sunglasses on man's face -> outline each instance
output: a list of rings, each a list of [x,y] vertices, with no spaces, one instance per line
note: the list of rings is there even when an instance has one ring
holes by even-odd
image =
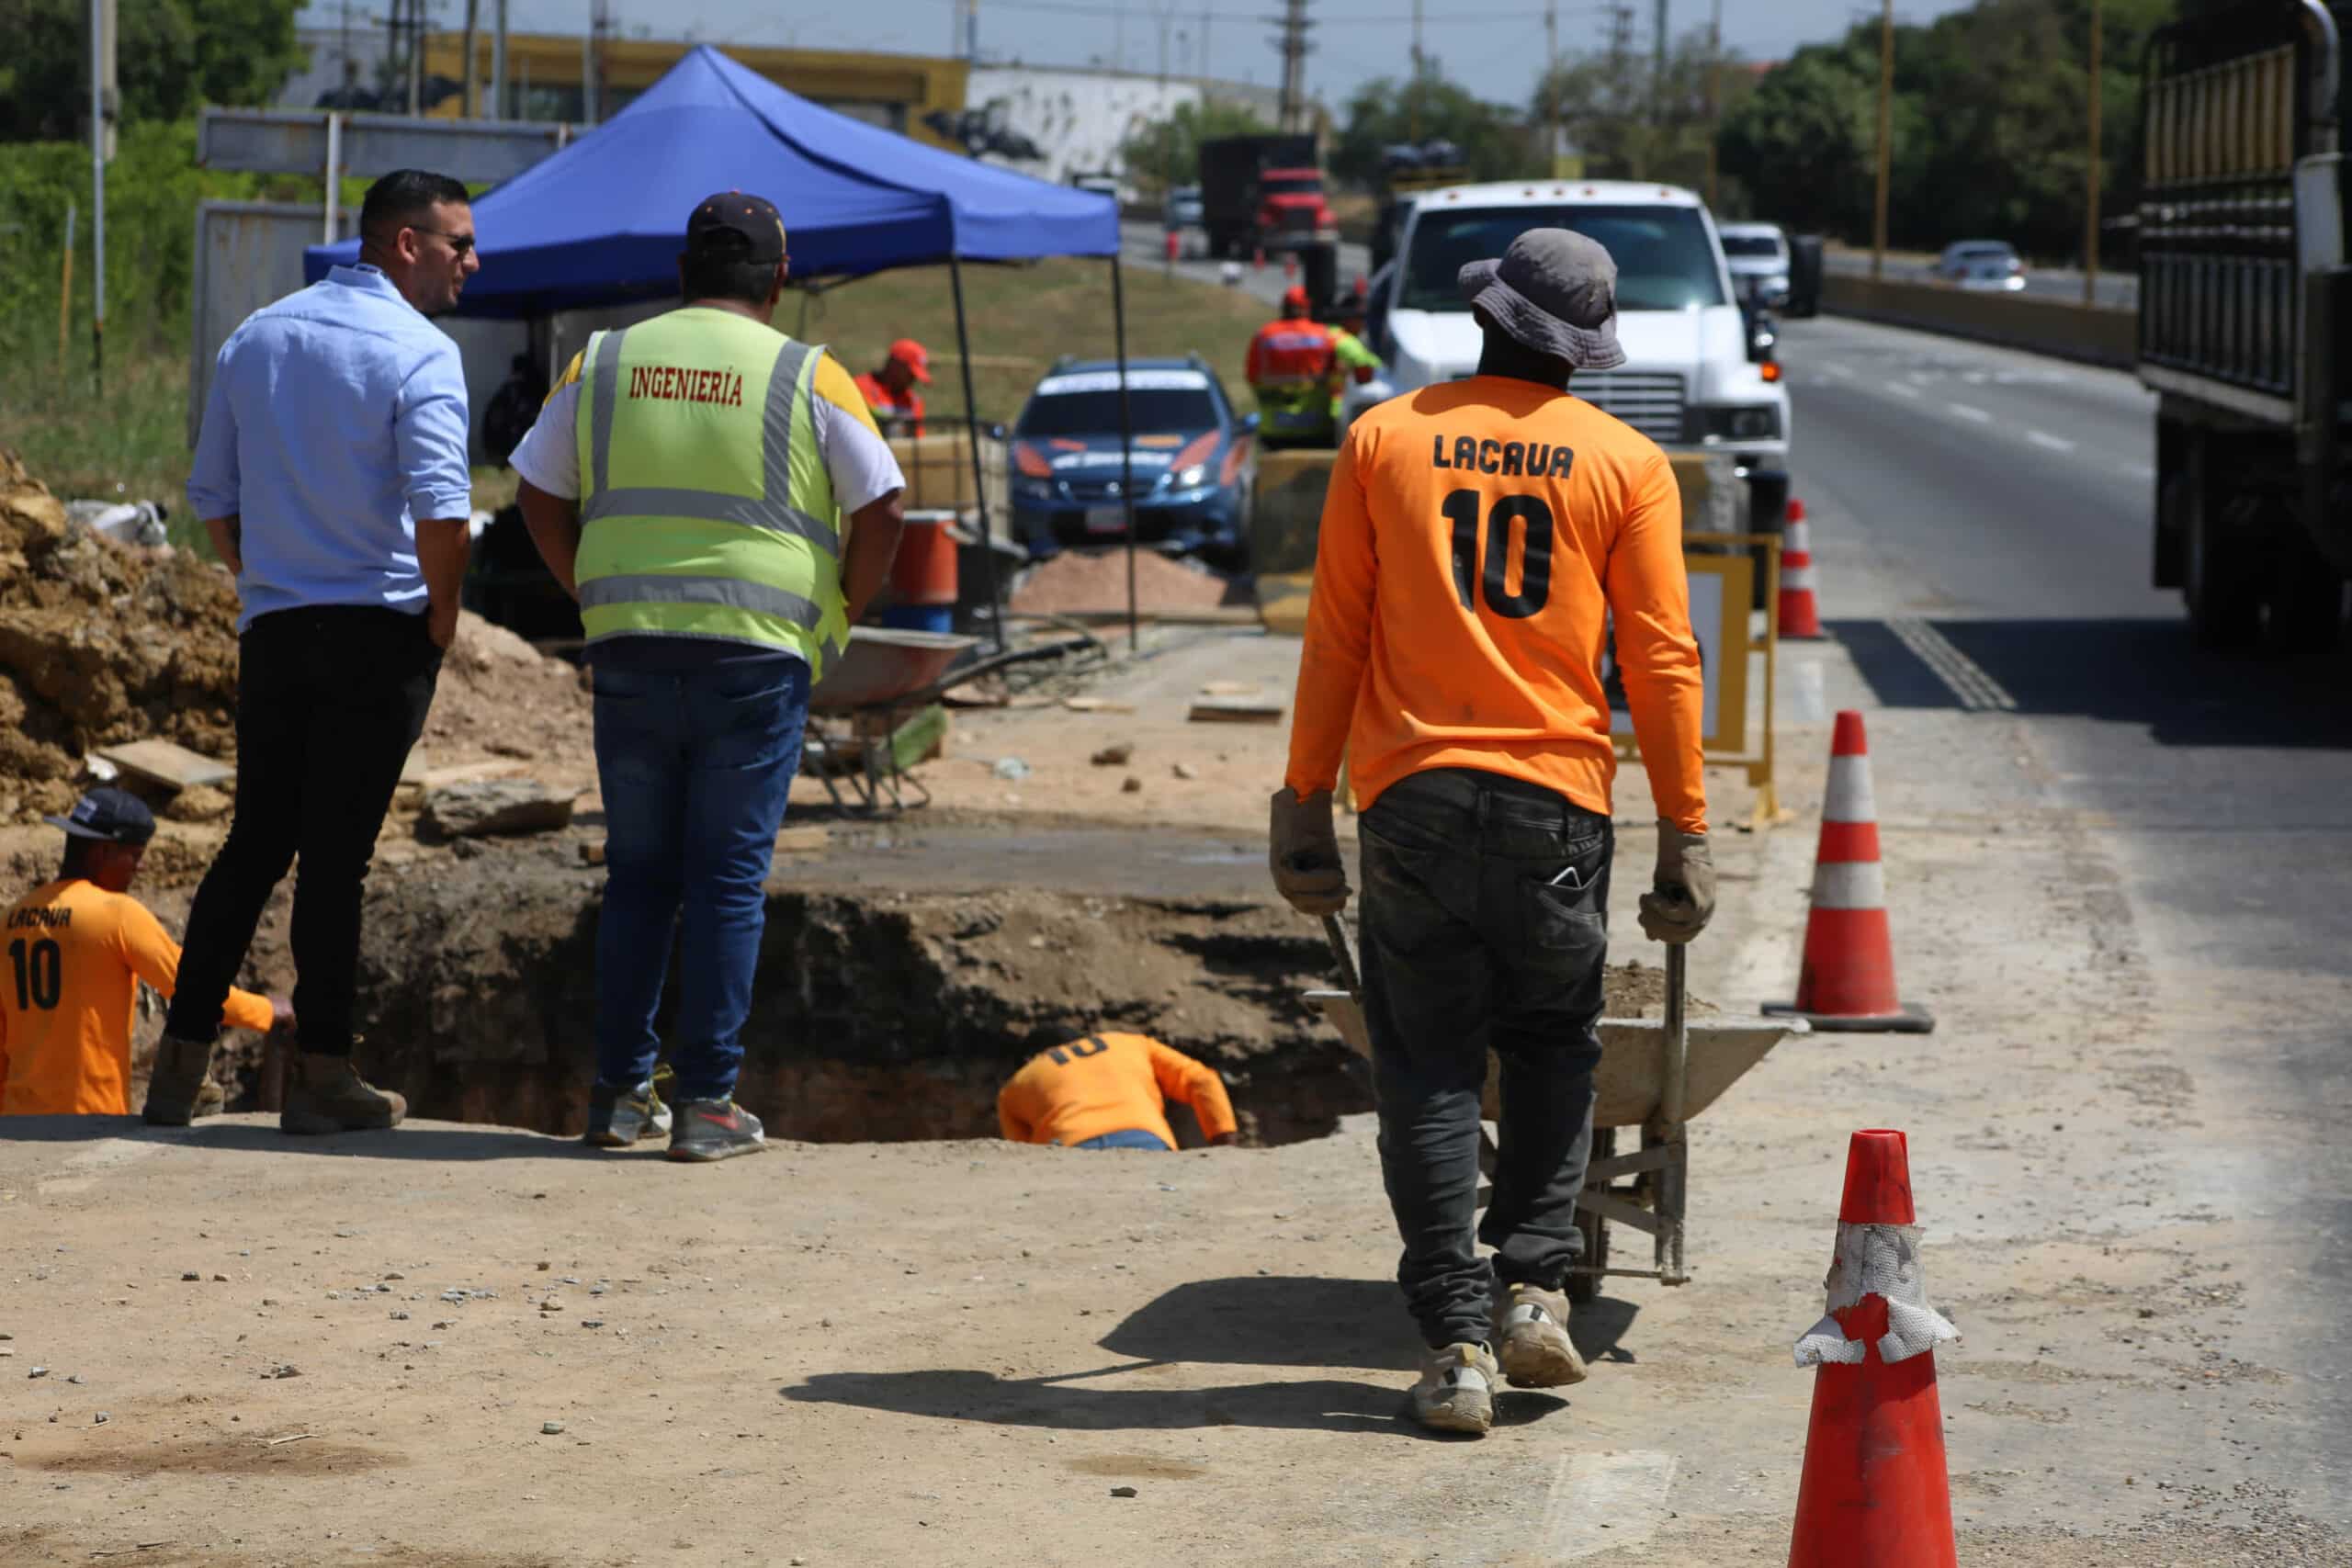
[[[476,242],[474,235],[455,233],[413,225],[409,225],[413,231],[443,238],[448,244],[454,255],[461,258],[474,250]]]

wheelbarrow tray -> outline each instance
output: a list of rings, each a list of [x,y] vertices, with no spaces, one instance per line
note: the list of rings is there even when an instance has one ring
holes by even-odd
[[[978,644],[979,639],[967,636],[904,629],[859,626],[852,629],[846,649],[828,665],[810,691],[809,707],[815,713],[842,714],[882,705],[936,687],[957,659]]]
[[[1604,1018],[1598,1025],[1603,1054],[1596,1073],[1595,1127],[1641,1126],[1659,1117],[1665,1077],[1665,1028],[1660,1020]],[[1713,1014],[1687,1019],[1688,1062],[1683,1120],[1701,1114],[1788,1034],[1807,1032],[1801,1019]],[[1369,1037],[1362,1011],[1353,996],[1343,990],[1313,990],[1306,993],[1354,1051],[1370,1058]],[[1484,1115],[1494,1121],[1499,1074],[1489,1064]]]

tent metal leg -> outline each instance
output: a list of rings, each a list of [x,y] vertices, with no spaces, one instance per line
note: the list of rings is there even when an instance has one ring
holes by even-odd
[[[1131,653],[1139,651],[1139,618],[1137,605],[1136,551],[1136,525],[1132,460],[1134,433],[1129,397],[1127,355],[1124,301],[1123,270],[1120,258],[1114,251],[1110,262],[1114,310],[1114,339],[1118,378],[1122,472],[1122,497],[1125,513],[1128,622]]]
[[[1006,651],[1005,608],[1001,593],[1000,574],[994,547],[980,446],[980,431],[974,393],[973,370],[960,262],[952,253],[950,266],[961,375],[965,398],[985,571],[991,613],[992,637],[997,652]]]

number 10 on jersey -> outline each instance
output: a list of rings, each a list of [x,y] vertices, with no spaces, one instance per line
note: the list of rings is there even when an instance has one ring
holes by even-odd
[[[1484,498],[1476,490],[1462,489],[1448,493],[1440,511],[1452,526],[1452,563],[1458,599],[1464,610],[1476,612],[1476,595],[1482,592],[1487,606],[1498,616],[1519,620],[1537,615],[1547,604],[1555,519],[1545,500],[1531,494],[1511,494],[1498,498],[1487,512],[1483,571],[1479,568],[1479,525]],[[1523,536],[1520,590],[1516,594],[1508,592],[1508,571],[1514,523],[1521,525]]]

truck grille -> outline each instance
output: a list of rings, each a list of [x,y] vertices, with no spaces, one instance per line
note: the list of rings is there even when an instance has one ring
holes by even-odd
[[[1571,382],[1571,391],[1661,444],[1676,444],[1684,440],[1684,378],[1674,372],[1615,371],[1577,373]]]

